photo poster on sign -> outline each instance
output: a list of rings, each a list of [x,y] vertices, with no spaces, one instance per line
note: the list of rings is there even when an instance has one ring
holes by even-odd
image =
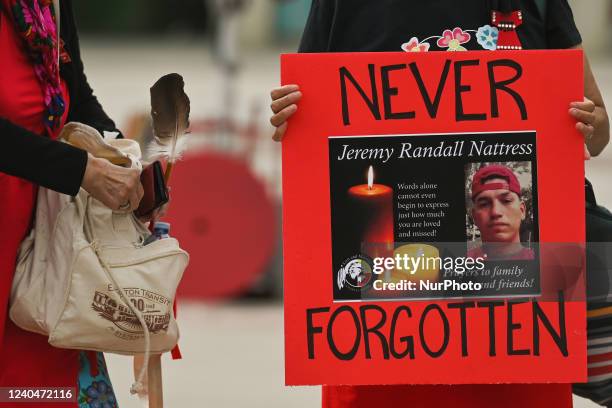
[[[570,102],[583,99],[583,56],[580,50],[511,52],[290,54],[281,56],[282,84],[298,84],[303,95],[283,142],[283,203],[286,385],[464,384],[511,383],[568,383],[586,381],[586,324],[584,288],[584,254],[585,224],[583,140],[568,112]]]

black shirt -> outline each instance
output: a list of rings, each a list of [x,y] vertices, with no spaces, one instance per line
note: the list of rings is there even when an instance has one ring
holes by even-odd
[[[76,196],[80,187],[87,163],[87,153],[64,143],[54,141],[46,137],[37,135],[0,117],[0,138],[3,144],[0,154],[0,171],[15,176],[25,179],[53,190]],[[61,65],[60,73],[67,83],[70,96],[70,107],[67,121],[78,121],[89,125],[100,131],[116,131],[115,123],[105,114],[86,79],[80,55],[79,43],[72,8],[71,0],[61,0],[61,21],[60,28],[66,49],[72,61]]]
[[[491,26],[491,10],[500,6],[497,1],[489,0],[313,0],[310,13],[300,46],[299,52],[329,52],[402,51],[402,44],[408,44],[413,37],[428,44],[429,50],[447,50],[448,47],[438,45],[438,39],[443,36],[444,31],[459,28],[471,39],[460,46],[470,50],[492,49],[486,43],[484,34],[490,35],[486,28]],[[516,29],[524,49],[546,49],[569,48],[581,43],[581,38],[575,24],[571,10],[566,0],[549,0],[545,1],[531,0],[516,0],[516,5],[523,11],[523,24]]]

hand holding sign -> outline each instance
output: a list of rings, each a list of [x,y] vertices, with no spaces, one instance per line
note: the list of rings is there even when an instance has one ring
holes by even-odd
[[[277,128],[272,138],[276,141],[281,141],[287,129],[287,121],[297,110],[297,103],[301,98],[302,95],[299,89],[298,85],[290,84],[292,85],[286,85],[271,91],[271,99],[272,97],[271,109],[274,114],[271,118],[270,123]]]
[[[595,111],[596,107],[594,102],[585,97],[582,102],[577,101],[570,104],[569,114],[578,121],[576,125],[577,130],[584,136],[585,142],[584,152],[585,156],[585,160],[589,160],[591,156],[586,144],[588,142],[593,138],[595,131],[596,116]]]

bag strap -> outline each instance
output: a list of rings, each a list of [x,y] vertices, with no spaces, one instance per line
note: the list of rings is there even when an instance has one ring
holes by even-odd
[[[137,394],[143,391],[145,387],[144,383],[149,364],[151,345],[149,329],[143,316],[129,300],[123,289],[114,278],[107,263],[106,262],[100,252],[100,248],[97,241],[92,241],[92,248],[100,262],[101,265],[107,276],[119,292],[120,298],[123,302],[136,316],[142,326],[145,340],[145,346],[144,361],[135,383],[134,382],[130,388],[130,394]]]
[[[93,227],[90,219],[86,215],[93,199],[90,195],[87,195],[85,206],[82,216],[84,217],[85,224],[84,227],[89,230],[91,241],[91,246],[102,267],[107,277],[118,291],[121,300],[137,318],[143,329],[145,344],[144,363],[135,381],[130,388],[130,394],[136,394],[141,393],[145,388],[144,382],[148,367],[150,356],[151,345],[149,328],[141,312],[130,302],[128,297],[121,286],[117,282],[114,278],[107,263],[102,255],[100,246],[94,235]]]

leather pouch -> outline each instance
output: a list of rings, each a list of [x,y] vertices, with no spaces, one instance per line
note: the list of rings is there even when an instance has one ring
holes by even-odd
[[[167,187],[165,183],[163,171],[160,161],[155,161],[141,172],[141,181],[144,190],[144,194],[139,206],[135,212],[138,217],[145,217],[149,215],[154,211],[169,201],[169,195]]]

